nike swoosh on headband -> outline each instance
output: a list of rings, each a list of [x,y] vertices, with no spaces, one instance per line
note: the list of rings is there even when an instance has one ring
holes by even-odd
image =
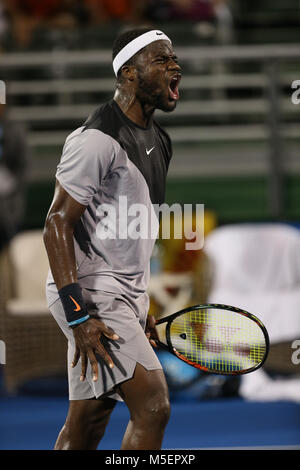
[[[151,30],[139,36],[130,42],[122,49],[119,52],[116,56],[113,61],[113,67],[115,75],[117,76],[118,72],[123,65],[132,57],[139,51],[145,47],[153,42],[160,40],[166,40],[172,43],[169,37],[165,35],[162,31],[158,30]]]

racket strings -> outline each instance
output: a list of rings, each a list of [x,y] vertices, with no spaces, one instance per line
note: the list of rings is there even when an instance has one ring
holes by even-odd
[[[253,367],[262,361],[266,352],[266,347],[263,333],[259,326],[252,320],[247,317],[234,312],[211,309],[198,309],[179,316],[173,321],[170,330],[170,335],[171,341],[178,353],[186,357],[188,361],[194,364],[199,364],[205,368],[212,369],[221,372],[227,372],[238,371]]]

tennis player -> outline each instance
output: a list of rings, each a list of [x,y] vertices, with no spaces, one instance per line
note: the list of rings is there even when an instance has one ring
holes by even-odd
[[[115,41],[113,48],[113,67],[117,80],[113,99],[97,108],[84,124],[67,137],[56,173],[56,184],[54,198],[45,222],[44,239],[50,265],[46,291],[49,308],[68,340],[68,372],[70,405],[68,415],[55,445],[55,449],[96,449],[103,435],[111,413],[117,401],[124,401],[129,408],[130,418],[122,443],[122,449],[160,449],[169,414],[168,390],[161,365],[152,347],[150,335],[155,333],[154,320],[148,317],[149,300],[146,291],[149,279],[149,263],[155,240],[151,237],[141,238],[120,235],[116,237],[111,236],[112,220],[108,219],[112,211],[103,211],[103,205],[114,208],[118,223],[121,217],[119,202],[121,197],[126,199],[128,208],[137,203],[151,211],[154,205],[164,203],[165,182],[172,151],[169,137],[152,118],[156,108],[168,112],[175,110],[179,94],[180,69],[169,38],[161,31],[143,28],[122,33]],[[110,234],[107,238],[99,235],[107,229]]]

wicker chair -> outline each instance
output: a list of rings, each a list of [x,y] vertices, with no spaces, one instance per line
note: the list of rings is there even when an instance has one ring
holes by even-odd
[[[42,231],[35,230],[21,233],[13,239],[7,251],[2,254],[0,263],[1,297],[2,301],[0,315],[0,338],[5,341],[6,349],[6,363],[3,370],[4,385],[8,393],[15,393],[19,387],[26,382],[34,379],[59,375],[66,373],[66,357],[67,341],[47,308],[45,297],[45,284],[48,268],[48,262],[42,238]]]

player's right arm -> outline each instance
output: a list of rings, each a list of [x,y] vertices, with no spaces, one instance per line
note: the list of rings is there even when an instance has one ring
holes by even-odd
[[[85,379],[88,359],[90,361],[93,373],[93,379],[97,381],[98,375],[98,363],[95,356],[95,353],[99,354],[106,362],[112,368],[114,363],[105,350],[100,341],[100,337],[104,335],[110,339],[118,339],[113,330],[107,327],[100,319],[90,318],[84,320],[88,315],[81,293],[80,287],[77,281],[77,272],[73,238],[73,234],[75,226],[80,219],[86,208],[86,205],[81,204],[69,195],[57,179],[56,183],[54,197],[46,219],[44,230],[44,241],[48,256],[51,271],[62,300],[66,314],[67,320],[72,320],[72,314],[76,316],[75,325],[69,321],[72,325],[76,348],[75,354],[72,365],[75,366],[81,357],[82,372],[81,381]]]

